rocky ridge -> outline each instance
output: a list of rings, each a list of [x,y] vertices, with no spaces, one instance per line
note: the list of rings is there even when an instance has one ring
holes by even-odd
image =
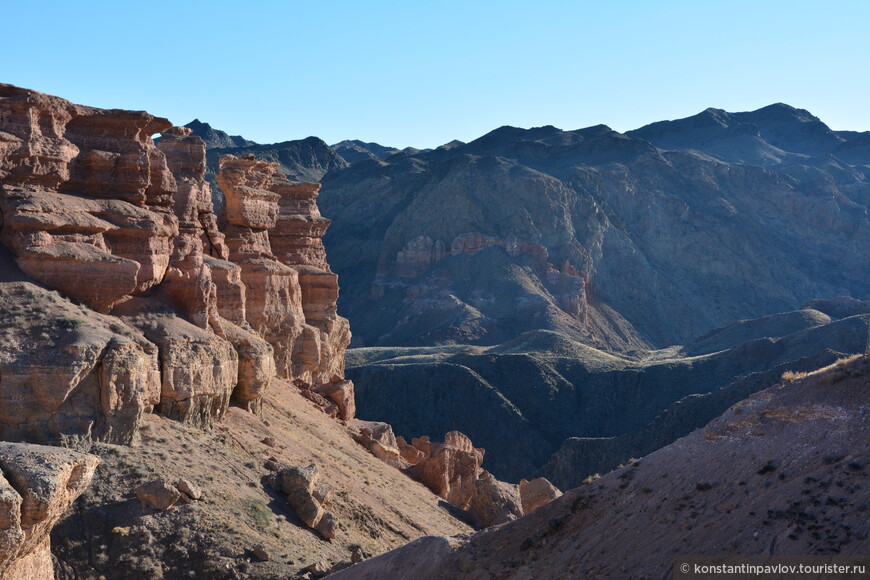
[[[866,301],[868,224],[868,157],[841,153],[865,136],[835,133],[807,112],[776,104],[750,113],[705,112],[695,117],[620,134],[603,125],[570,131],[549,126],[526,129],[503,127],[466,144],[414,154],[395,154],[384,160],[363,160],[325,174],[322,210],[335,221],[325,241],[335,259],[332,265],[349,287],[340,300],[355,329],[355,347],[473,344],[490,347],[532,330],[551,330],[598,348],[624,351],[689,343],[701,335],[734,322],[797,309],[812,299],[847,296]],[[741,137],[728,145],[734,156],[709,146],[738,124]],[[745,134],[777,155],[763,157],[742,140]]]

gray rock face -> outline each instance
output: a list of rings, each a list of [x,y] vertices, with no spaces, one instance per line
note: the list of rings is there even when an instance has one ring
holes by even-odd
[[[415,154],[396,154],[383,161],[361,161],[346,169],[326,173],[320,209],[335,222],[324,240],[345,286],[340,304],[355,328],[355,346],[458,344],[495,344],[536,328],[554,330],[576,339],[612,349],[683,344],[711,330],[737,321],[795,309],[814,298],[846,295],[867,300],[870,230],[870,185],[862,168],[870,163],[870,157],[842,159],[835,154],[848,140],[808,113],[779,104],[748,114],[709,110],[693,118],[656,125],[623,135],[602,126],[570,132],[548,127],[525,130],[505,126],[468,144]]]

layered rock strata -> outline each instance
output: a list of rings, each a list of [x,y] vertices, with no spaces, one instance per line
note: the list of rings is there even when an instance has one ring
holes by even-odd
[[[336,305],[338,294],[337,276],[329,269],[321,239],[330,222],[317,211],[316,200],[319,184],[291,182],[277,171],[278,164],[227,155],[221,158],[218,179],[226,198],[227,227],[225,231],[230,261],[240,266],[240,277],[247,290],[244,320],[275,348],[277,373],[282,377],[298,379],[312,385],[340,382],[344,372],[344,352],[351,339],[347,320],[337,315]],[[222,303],[224,291],[230,304],[239,303],[238,293],[230,283],[230,274],[227,270],[226,281],[217,284]],[[235,313],[226,313],[238,319],[237,308]]]
[[[4,327],[10,337],[20,326],[40,348],[25,349],[12,340],[0,359],[0,434],[5,438],[52,442],[69,436],[127,443],[135,438],[139,417],[152,409],[195,426],[208,426],[223,415],[231,399],[257,413],[275,374],[302,381],[331,402],[337,419],[348,421],[354,412],[352,384],[344,380],[343,353],[350,339],[347,321],[336,314],[337,278],[330,270],[320,239],[329,223],[316,209],[316,185],[290,182],[269,163],[226,157],[219,178],[226,197],[226,227],[220,232],[206,178],[205,144],[189,130],[143,112],[95,109],[8,85],[0,85],[0,237],[16,264],[2,264],[4,271],[18,271],[18,285],[7,289],[20,298],[0,307],[23,310]],[[44,319],[24,320],[34,307],[45,311]],[[48,295],[30,280],[61,293]],[[275,236],[278,255],[273,254],[269,236]],[[157,145],[150,137],[162,133]]]
[[[0,442],[0,576],[5,580],[53,580],[55,576],[50,546],[50,532],[62,515],[90,483],[99,462],[97,457],[64,449],[19,443]]]

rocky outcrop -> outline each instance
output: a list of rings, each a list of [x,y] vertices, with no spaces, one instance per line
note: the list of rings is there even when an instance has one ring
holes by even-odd
[[[364,447],[373,455],[382,461],[396,468],[407,467],[410,462],[405,461],[401,453],[397,439],[394,434],[392,428],[388,423],[356,420],[352,426],[355,431],[354,439]]]
[[[344,372],[344,352],[350,341],[349,324],[335,312],[338,293],[337,277],[329,270],[321,240],[330,221],[320,215],[315,202],[319,185],[292,182],[277,171],[277,164],[226,156],[222,159],[218,179],[225,194],[228,226],[226,230],[231,262],[239,264],[241,279],[246,288],[245,317],[250,326],[274,346],[278,375],[316,385],[332,382]],[[229,285],[229,270],[219,285],[219,291]],[[236,304],[235,292],[229,292],[229,301]]]
[[[217,289],[212,280],[211,271],[204,261],[204,254],[226,259],[228,252],[221,233],[217,229],[214,217],[210,186],[204,179],[205,163],[205,146],[200,138],[191,136],[191,130],[183,127],[174,127],[162,133],[158,148],[166,157],[168,165],[176,179],[177,187],[172,207],[179,224],[179,235],[174,238],[173,251],[163,286],[184,308],[192,322],[202,328],[212,328],[222,335],[222,330],[218,318]]]
[[[208,427],[223,416],[239,377],[239,358],[231,343],[176,317],[161,317],[144,329],[146,337],[158,347],[160,354],[161,378],[161,393],[159,410],[163,415],[200,427]]]
[[[226,212],[228,224],[226,231],[230,260],[241,267],[241,279],[246,288],[245,317],[252,328],[275,348],[275,362],[279,376],[295,378],[293,354],[297,340],[303,332],[304,318],[301,292],[296,271],[278,261],[272,253],[268,230],[276,226],[278,214],[278,194],[269,191],[277,165],[248,158],[244,159],[226,156],[221,159],[219,182],[226,198]],[[318,358],[320,353],[309,355]]]
[[[4,185],[0,191],[0,207],[4,222],[1,239],[15,254],[18,266],[37,281],[87,305],[98,312],[108,312],[117,303],[156,284],[166,271],[170,255],[170,239],[178,231],[171,217],[121,201],[88,199],[39,188]]]
[[[128,443],[135,440],[141,415],[151,411],[161,400],[160,373],[157,347],[133,329],[114,319],[75,305],[54,293],[28,282],[0,283],[0,330],[3,334],[3,346],[0,352],[0,439],[10,441],[59,442],[66,437],[103,440],[118,443]]]
[[[453,431],[446,434],[444,443],[432,443],[427,436],[416,438],[409,444],[401,437],[395,438],[402,458],[409,466],[407,472],[449,503],[467,512],[478,527],[486,527],[506,522],[523,515],[519,488],[515,485],[499,481],[481,467],[484,454],[484,449],[474,448],[471,440],[460,432]]]
[[[226,157],[219,179],[226,199],[226,229],[220,232],[206,175],[206,144],[190,130],[143,112],[94,109],[9,85],[0,85],[0,241],[10,249],[23,284],[32,279],[64,296],[48,295],[35,286],[9,288],[14,295],[28,293],[47,303],[45,318],[4,320],[11,335],[23,330],[32,339],[27,350],[11,339],[0,355],[0,397],[9,403],[0,408],[0,432],[4,438],[50,441],[72,436],[117,442],[132,442],[142,413],[153,409],[187,423],[206,428],[223,415],[232,397],[243,407],[258,413],[274,374],[305,381],[330,402],[336,418],[345,422],[354,416],[352,383],[344,381],[343,355],[350,338],[347,321],[336,314],[337,278],[329,269],[321,239],[329,223],[316,209],[317,185],[289,182],[272,163]],[[270,232],[279,240],[281,259],[272,254]],[[4,309],[30,304],[26,298],[0,305]],[[81,302],[87,309],[79,309],[65,299]],[[162,133],[156,146],[150,135]],[[94,311],[124,319],[99,317]]]
[[[267,342],[255,334],[227,321],[223,321],[223,326],[226,338],[234,347],[238,355],[238,381],[232,393],[233,400],[246,409],[257,414],[261,413],[263,398],[275,375],[275,365],[272,346]]]
[[[97,457],[60,448],[18,443],[0,442],[0,576],[5,580],[53,580],[55,576],[50,547],[50,532],[62,515],[90,483],[99,462]]]
[[[481,528],[502,524],[513,520],[523,515],[524,513],[520,495],[517,485],[498,480],[485,470],[475,482],[474,494],[468,511],[476,525]]]
[[[319,482],[319,473],[316,465],[312,464],[304,468],[292,466],[282,469],[275,477],[275,482],[278,489],[287,495],[287,500],[302,522],[308,527],[317,531],[325,538],[329,540],[333,539],[338,531],[338,521],[333,513],[324,509],[324,504],[328,503],[331,491]]]
[[[438,495],[450,503],[462,509],[469,509],[475,490],[475,483],[482,472],[481,466],[485,450],[474,448],[470,439],[456,430],[446,434],[443,443],[432,443],[427,436],[412,439],[410,446],[420,452],[420,457],[410,470],[411,474]],[[400,450],[409,446],[403,439],[397,439]],[[406,451],[402,455],[406,460],[410,453]]]

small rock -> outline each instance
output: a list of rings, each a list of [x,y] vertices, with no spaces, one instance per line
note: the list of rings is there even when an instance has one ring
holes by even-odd
[[[194,500],[199,500],[203,497],[203,493],[201,489],[196,485],[186,479],[182,479],[177,482],[176,486],[178,490],[185,494],[189,497]]]
[[[162,511],[170,508],[180,499],[181,495],[180,491],[163,480],[154,480],[140,485],[135,491],[137,497],[147,505],[154,509]]]
[[[312,575],[312,577],[318,578],[326,576],[330,572],[330,567],[326,561],[319,561],[315,563],[308,566],[304,570]]]
[[[364,560],[365,556],[363,552],[361,547],[357,546],[352,551],[351,558],[351,562],[354,564],[358,563]]]
[[[329,571],[329,574],[333,574],[341,570],[348,568],[354,564],[350,561],[347,560],[343,560],[333,564]]]
[[[261,440],[261,443],[273,448],[276,447],[277,444],[274,438],[270,436],[268,436]]]
[[[271,423],[267,420],[264,419],[263,421],[263,425],[267,427],[270,427],[271,425]]]
[[[251,550],[252,555],[260,561],[270,561],[270,555],[262,545],[255,545]]]
[[[273,472],[277,472],[287,467],[286,465],[281,463],[273,459],[269,459],[264,462],[264,467],[268,470]]]

